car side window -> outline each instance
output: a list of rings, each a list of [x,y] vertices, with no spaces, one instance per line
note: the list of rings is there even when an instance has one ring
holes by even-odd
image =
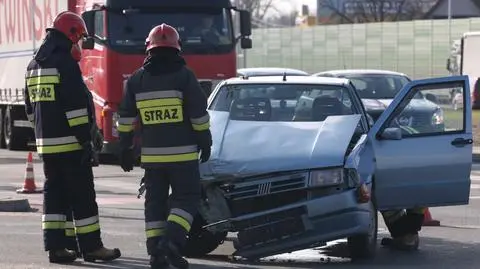
[[[401,128],[403,137],[413,137],[438,135],[465,132],[465,124],[464,93],[465,89],[463,84],[455,83],[447,83],[445,84],[439,84],[428,86],[420,86],[414,89],[410,95],[405,98],[395,112],[393,113],[394,117],[390,119],[387,125],[388,128]],[[458,89],[460,95],[455,106],[451,105],[450,91],[455,88]]]
[[[100,12],[95,12],[95,18],[94,16],[95,24],[95,36],[99,37],[99,38],[103,39],[105,38],[104,31],[104,12],[102,11],[98,11]]]

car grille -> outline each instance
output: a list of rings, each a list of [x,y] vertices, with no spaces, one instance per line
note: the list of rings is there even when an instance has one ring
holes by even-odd
[[[246,220],[234,222],[232,223],[235,230],[238,230],[238,244],[237,248],[242,248],[242,249],[262,243],[268,243],[277,240],[283,239],[286,237],[291,237],[303,233],[305,229],[302,219],[302,215],[306,214],[306,210],[303,206],[291,209],[260,216]]]
[[[305,201],[308,196],[307,188],[308,173],[304,172],[294,174],[270,177],[257,180],[221,186],[225,192],[225,196],[228,200],[233,213],[236,216],[259,212],[280,207],[298,202]]]

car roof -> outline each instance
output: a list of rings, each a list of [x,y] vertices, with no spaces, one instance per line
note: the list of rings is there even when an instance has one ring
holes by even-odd
[[[283,75],[286,71],[287,75],[307,76],[310,75],[306,72],[301,70],[289,68],[267,67],[257,67],[253,68],[245,68],[237,69],[237,74],[247,76],[268,76]]]
[[[238,77],[231,78],[224,81],[224,84],[230,85],[235,84],[258,84],[262,83],[279,84],[301,84],[338,85],[344,85],[349,83],[349,79],[339,78],[323,77],[301,76],[290,76],[286,75],[286,81],[283,81],[283,76],[270,76],[250,77],[246,78]]]
[[[353,74],[369,74],[390,75],[396,75],[408,77],[406,74],[398,72],[386,70],[368,69],[345,69],[343,70],[332,70],[320,72],[314,74],[311,76],[316,76],[324,74],[340,75]]]

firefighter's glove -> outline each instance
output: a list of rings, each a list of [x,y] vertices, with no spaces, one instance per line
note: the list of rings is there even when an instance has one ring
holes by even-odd
[[[120,165],[124,172],[129,172],[133,170],[135,161],[133,149],[123,149],[120,155]]]
[[[211,147],[204,147],[206,148],[202,148],[200,153],[200,157],[201,163],[207,162],[209,160],[211,153]]]
[[[97,128],[95,128],[93,136],[93,146],[95,150],[95,151],[99,152],[102,150],[103,146],[104,138],[103,136]]]
[[[82,152],[81,163],[84,165],[92,165],[93,155],[94,154],[92,144],[90,141],[83,144],[82,145]]]

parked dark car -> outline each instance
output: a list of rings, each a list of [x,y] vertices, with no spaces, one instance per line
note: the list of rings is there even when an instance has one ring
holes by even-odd
[[[247,77],[270,76],[281,76],[286,74],[288,76],[308,76],[310,75],[306,72],[301,70],[289,68],[266,67],[258,67],[254,68],[245,68],[237,69],[237,77]]]
[[[368,114],[376,121],[386,108],[390,104],[397,94],[411,79],[404,74],[396,72],[381,70],[371,70],[355,69],[353,70],[335,70],[322,72],[313,74],[312,76],[346,78],[350,80],[355,87],[361,99]],[[443,115],[443,110],[437,103],[439,102],[438,97],[431,94],[427,96],[419,92],[415,98],[416,103],[412,101],[410,109],[405,111],[403,115],[399,119],[399,124],[416,128],[423,126],[428,126],[424,123],[430,122],[429,128],[436,130],[443,130],[444,126]]]

